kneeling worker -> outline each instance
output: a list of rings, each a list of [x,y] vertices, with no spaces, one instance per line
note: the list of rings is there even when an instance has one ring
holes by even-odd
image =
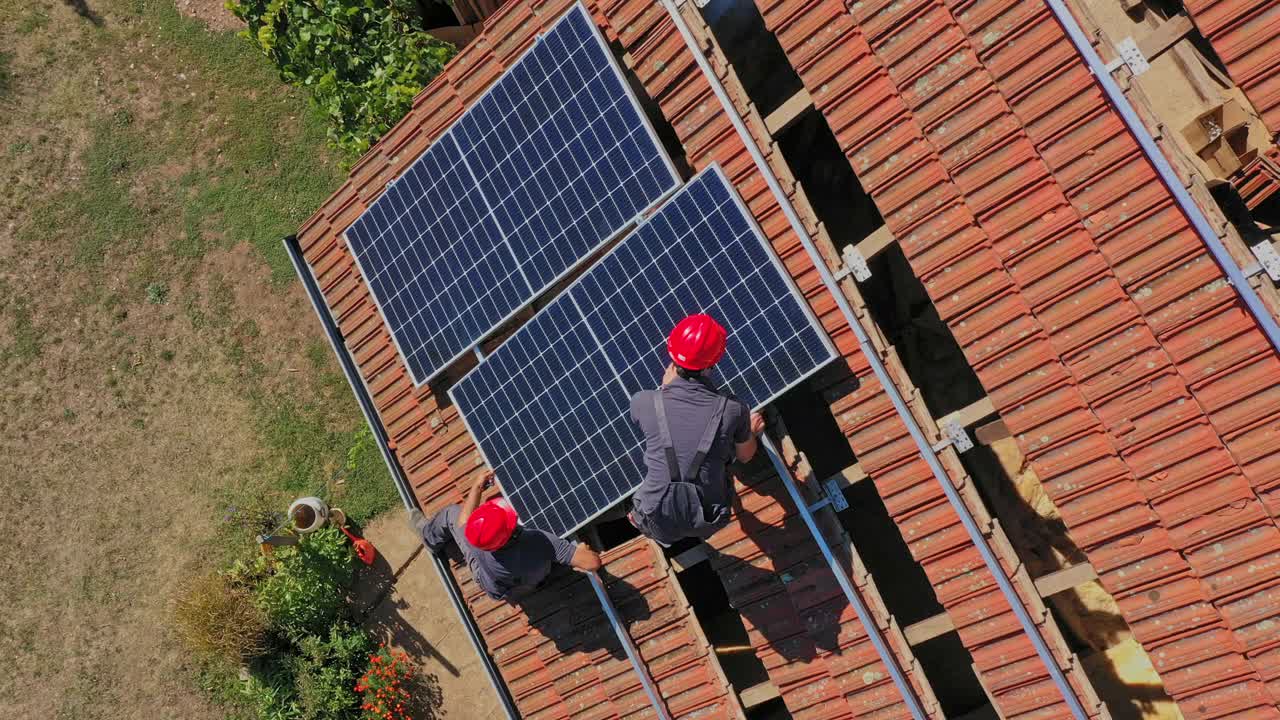
[[[727,334],[723,326],[706,314],[689,315],[675,326],[668,339],[669,364],[660,388],[638,392],[631,398],[631,418],[644,433],[646,474],[632,501],[631,523],[647,536],[666,546],[686,537],[707,538],[729,522],[734,490],[725,468],[731,461],[748,462],[757,450],[757,436],[764,428],[764,419],[759,413],[752,414],[744,403],[719,391],[708,376],[708,371],[724,354]]]
[[[601,567],[599,556],[584,544],[571,542],[541,530],[519,527],[515,510],[503,497],[480,503],[481,492],[492,484],[494,473],[488,470],[471,488],[463,504],[446,507],[428,521],[418,509],[410,512],[410,523],[433,553],[440,555],[444,553],[450,540],[456,544],[480,587],[493,599],[513,601],[536,587],[548,576],[554,564],[569,566],[584,572],[593,572]]]

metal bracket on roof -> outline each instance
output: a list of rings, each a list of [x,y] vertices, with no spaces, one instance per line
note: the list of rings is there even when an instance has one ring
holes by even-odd
[[[479,345],[475,345],[472,349],[477,361],[483,363],[487,357]]]
[[[1131,35],[1117,42],[1115,48],[1119,55],[1106,65],[1107,72],[1112,72],[1123,65],[1127,65],[1132,75],[1137,76],[1144,74],[1150,67],[1149,62]]]
[[[868,280],[872,275],[871,271],[863,254],[853,245],[848,245],[842,250],[841,255],[844,263],[842,267],[834,273],[834,278],[839,281],[852,274],[856,281],[861,282]]]
[[[1249,247],[1258,261],[1257,269],[1249,275],[1264,271],[1273,282],[1280,282],[1280,256],[1271,240],[1264,240],[1259,243]]]
[[[695,6],[700,9],[705,8],[709,4],[711,0],[693,0]]]
[[[821,483],[824,489],[827,497],[830,501],[832,507],[837,513],[848,509],[849,505],[847,500],[843,494],[843,490],[840,486],[835,478],[830,478]]]
[[[809,512],[814,512],[830,505],[835,512],[840,512],[848,509],[848,503],[843,494],[842,489],[834,478],[831,478],[819,484],[824,492],[824,497],[816,502],[808,506]]]
[[[971,449],[975,445],[968,435],[966,428],[961,424],[957,418],[952,418],[944,421],[940,428],[946,436],[932,447],[934,451],[939,451],[949,445],[953,445],[957,452],[963,453]]]

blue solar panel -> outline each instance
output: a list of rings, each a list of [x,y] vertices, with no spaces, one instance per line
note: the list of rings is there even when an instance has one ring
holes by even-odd
[[[641,438],[627,417],[631,393],[657,385],[668,363],[664,338],[676,321],[687,314],[706,311],[721,321],[731,333],[725,355],[717,366],[717,381],[753,408],[762,407],[829,361],[836,353],[718,166],[711,166],[670,199],[659,211],[449,391],[486,459],[525,524],[567,536],[632,492],[642,478]]]
[[[478,328],[492,329],[533,294],[515,258],[466,171],[450,134],[437,141],[347,230],[346,237],[360,269],[388,325],[397,346],[415,381],[422,381],[475,343]]]
[[[546,288],[680,182],[666,155],[658,151],[650,129],[586,11],[577,5],[512,68],[458,123],[458,141],[486,197],[490,198],[496,218],[521,261],[527,278],[536,289]]]
[[[679,179],[584,7],[576,5],[543,36],[347,230],[347,240],[414,381],[424,383],[473,346],[535,296],[541,293],[677,186]]]

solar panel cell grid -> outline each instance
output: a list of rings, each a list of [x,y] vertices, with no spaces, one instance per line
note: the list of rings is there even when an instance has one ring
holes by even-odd
[[[601,493],[624,495],[638,476],[641,456],[626,449],[637,447],[639,437],[626,419],[626,398],[619,395],[612,371],[601,354],[583,350],[593,345],[590,332],[571,304],[558,302],[548,307],[485,361],[487,372],[453,388],[453,401],[470,410],[467,423],[479,433],[475,438],[490,457],[502,457],[502,477],[522,478],[521,483],[504,483],[508,498],[519,509],[526,525],[543,528],[574,527],[575,518],[593,515]]]
[[[414,381],[419,384],[432,377],[672,190],[680,182],[587,12],[580,5],[573,8],[383,194],[347,231],[347,240]]]
[[[533,288],[545,288],[653,203],[673,186],[674,173],[664,154],[653,152],[651,133],[584,10],[571,13],[547,35],[458,123],[458,143],[510,243],[524,262],[523,269]]]
[[[716,367],[720,382],[751,407],[761,407],[833,358],[834,349],[801,300],[718,166],[711,166],[680,191],[653,216],[449,391],[484,455],[525,524],[567,536],[632,492],[642,477],[641,437],[629,420],[629,398],[635,391],[656,386],[667,363],[665,335],[679,318],[694,312],[708,312],[725,324],[731,334],[725,356]]]
[[[470,346],[472,327],[491,327],[522,304],[532,292],[475,186],[469,182],[451,137],[447,134],[428,150],[382,197],[348,229],[346,238],[390,328],[407,366],[415,377],[426,377],[432,369],[448,362],[458,352],[452,348]]]
[[[759,407],[830,355],[828,344],[797,300],[788,281],[774,263],[728,185],[705,173],[674,197],[672,201],[591,271],[571,291],[573,300],[583,312],[628,394],[653,386],[668,362],[664,338],[676,321],[692,312],[706,311],[731,330],[730,346],[717,368],[721,382],[751,407]]]

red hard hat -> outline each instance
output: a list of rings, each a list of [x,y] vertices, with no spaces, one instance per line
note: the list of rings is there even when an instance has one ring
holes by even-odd
[[[470,544],[480,550],[493,551],[503,547],[511,537],[517,525],[517,515],[514,509],[505,498],[496,498],[479,505],[470,515],[465,525],[465,537]]]
[[[719,361],[725,351],[727,332],[715,319],[705,314],[694,314],[683,319],[675,326],[668,338],[668,352],[675,365],[688,370],[699,371],[710,367]]]

